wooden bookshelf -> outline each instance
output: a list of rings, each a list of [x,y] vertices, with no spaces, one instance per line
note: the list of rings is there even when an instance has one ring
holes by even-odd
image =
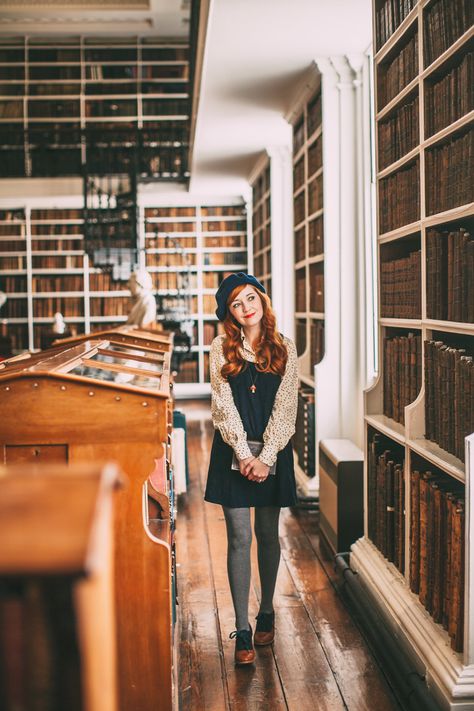
[[[178,289],[183,290],[183,267],[173,269],[173,263],[183,263],[178,250],[184,249],[190,262],[189,283],[187,290],[193,324],[194,344],[192,348],[191,358],[184,362],[176,381],[180,384],[209,384],[209,364],[208,355],[213,338],[223,331],[215,315],[215,293],[221,281],[229,274],[236,271],[246,271],[248,263],[247,233],[248,229],[246,207],[242,204],[213,205],[205,203],[184,206],[144,207],[145,231],[145,251],[147,268],[154,276],[157,293],[172,296]]]
[[[473,509],[468,484],[473,468],[474,414],[467,403],[473,388],[474,324],[472,277],[474,265],[474,204],[472,160],[474,91],[468,78],[472,68],[472,5],[464,0],[407,2],[374,0],[376,144],[379,293],[379,378],[365,394],[366,496],[366,534],[352,547],[351,562],[397,629],[408,652],[424,670],[444,708],[457,709],[457,685],[463,676],[463,705],[474,703],[474,672],[472,583],[469,570],[468,511]]]
[[[293,124],[293,190],[294,218],[294,254],[295,276],[296,343],[300,361],[300,370],[302,375],[312,378],[314,366],[322,359],[324,352],[324,246],[323,203],[323,170],[322,97],[320,83],[312,95],[306,100],[298,117]]]
[[[253,246],[254,274],[264,286],[269,296],[271,297],[272,275],[272,266],[271,262],[272,252],[271,217],[271,187],[270,183],[271,169],[271,161],[269,156],[252,183],[253,193],[252,225],[253,235]]]
[[[291,115],[290,120],[293,126],[293,255],[294,265],[295,341],[299,358],[299,368],[300,382],[297,421],[293,444],[296,464],[295,470],[299,492],[303,496],[317,496],[319,483],[317,462],[316,405],[314,366],[322,360],[324,353],[324,242],[322,94],[321,75],[315,70],[302,90],[300,98]]]
[[[87,36],[71,36],[49,40],[30,37],[0,38],[0,143],[3,155],[0,177],[49,177],[81,174],[81,166],[85,160],[86,146],[90,146],[89,166],[96,160],[102,162],[105,148],[110,160],[110,146],[114,149],[115,173],[136,145],[138,154],[138,171],[142,177],[180,178],[187,174],[187,153],[189,141],[189,47],[187,43],[163,41],[153,37],[100,39]]]
[[[40,348],[42,332],[50,328],[55,311],[62,312],[67,323],[76,333],[88,333],[102,327],[125,322],[130,308],[130,295],[125,282],[114,281],[110,275],[95,268],[83,250],[82,213],[81,208],[38,208],[33,201],[23,210],[1,210],[0,215],[0,288],[7,293],[8,299],[0,314],[14,340],[15,351]],[[215,312],[215,292],[223,278],[232,272],[246,270],[248,263],[247,234],[248,230],[246,206],[241,203],[213,205],[211,201],[197,204],[157,206],[153,200],[153,206],[145,204],[140,207],[140,260],[152,275],[157,295],[167,297],[169,303],[183,288],[185,272],[182,251],[189,262],[189,283],[185,290],[191,315],[193,341],[191,358],[185,362],[175,382],[209,386],[208,354],[212,340],[221,330]]]

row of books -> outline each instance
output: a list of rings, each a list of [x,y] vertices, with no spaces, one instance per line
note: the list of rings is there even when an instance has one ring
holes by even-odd
[[[254,210],[253,215],[253,223],[255,228],[260,227],[270,216],[270,199],[268,199],[263,202]]]
[[[400,25],[414,7],[415,7],[417,0],[385,0],[379,7],[376,12],[376,35],[377,49],[380,49]]]
[[[445,143],[440,146],[437,145],[425,152],[426,197],[427,215],[435,214],[462,205],[470,203],[474,198],[474,133],[472,129],[464,133],[451,138]]]
[[[307,138],[310,138],[322,124],[322,95],[319,89],[316,94],[309,102],[307,106]]]
[[[66,275],[62,276],[33,276],[32,281],[32,291],[41,293],[42,292],[83,291],[84,287],[84,280],[82,275]]]
[[[397,108],[395,112],[387,119],[379,123],[378,128],[378,146],[379,168],[380,170],[384,168],[398,160],[417,146],[419,142],[419,107],[418,94],[413,98],[409,99]]]
[[[7,294],[22,293],[27,293],[27,277],[20,275],[10,276],[2,275],[0,283],[0,289]]]
[[[390,175],[379,182],[379,229],[381,234],[388,232],[404,225],[409,224],[419,219],[420,215],[420,180],[419,159],[413,163],[403,167],[395,173]]]
[[[167,252],[163,253],[146,253],[146,267],[167,266],[184,266],[187,264],[196,264],[197,254],[186,252],[185,255],[177,252]]]
[[[305,259],[306,253],[306,234],[305,225],[294,232],[295,264]]]
[[[418,34],[416,31],[408,40],[407,42],[394,57],[379,66],[377,74],[377,98],[378,110],[380,111],[412,81],[417,76],[418,70]]]
[[[474,106],[474,77],[473,73],[474,63],[474,52],[468,51],[451,70],[440,79],[425,83],[425,103],[424,107],[425,123],[425,134],[428,138],[473,110]]]
[[[50,297],[46,298],[36,299],[33,302],[33,317],[52,317],[54,313],[59,312],[65,317],[83,317],[84,313],[84,299],[75,297],[62,298],[56,297]]]
[[[38,256],[33,253],[32,258],[32,265],[33,269],[63,269],[65,268],[70,269],[83,268],[84,264],[84,259],[83,255],[72,255],[50,256]]]
[[[163,237],[148,237],[146,244],[147,249],[171,249],[178,250],[183,249],[196,248],[197,242],[197,237],[175,237],[171,238]]]
[[[315,312],[324,312],[324,273],[322,263],[312,264],[311,263],[309,271],[310,306],[310,311]]]
[[[383,349],[384,368],[383,377],[383,393],[384,415],[404,425],[404,408],[415,400],[421,387],[421,369],[422,355],[421,336],[410,333],[406,336],[388,337],[383,340]]]
[[[421,318],[421,251],[417,250],[402,258],[381,262],[380,269],[380,305],[382,318]]]
[[[428,318],[461,322],[474,323],[474,238],[463,226],[457,229],[443,230],[438,228],[427,230],[426,240],[427,254],[426,258],[427,272],[427,314]]]
[[[424,16],[424,55],[425,67],[429,66],[433,61],[445,51],[472,26],[474,19],[474,8],[471,0],[435,0],[426,9]]]
[[[435,469],[423,471],[416,469],[411,472],[410,491],[410,588],[419,598],[436,623],[442,624],[450,636],[452,648],[458,652],[463,652],[465,549],[465,493],[463,485],[440,471]]]
[[[309,477],[313,477],[315,473],[315,400],[314,391],[306,387],[300,386],[298,393],[298,402],[295,432],[292,438],[292,444],[298,458],[298,464],[305,474]]]
[[[172,233],[192,232],[196,232],[196,223],[187,221],[180,222],[155,222],[147,224],[147,234],[152,234],[157,235],[160,233],[164,235],[168,234],[172,236]]]
[[[304,144],[306,137],[305,124],[304,115],[302,115],[298,122],[294,124],[293,131],[293,156],[296,156],[301,148]]]
[[[18,353],[23,351],[28,350],[28,344],[29,340],[28,333],[28,326],[21,324],[8,324],[7,335],[9,343],[7,347],[8,351],[3,355],[8,356],[14,353]]]
[[[293,171],[293,189],[295,193],[304,183],[305,181],[305,159],[303,155],[294,166]]]
[[[202,257],[202,261],[203,265],[213,266],[218,265],[233,265],[244,266],[247,262],[247,252],[203,252]]]
[[[199,382],[199,372],[198,363],[197,359],[195,360],[185,360],[181,363],[179,371],[175,379],[175,382],[180,383],[195,383]],[[206,379],[209,380],[209,374]]]
[[[90,291],[114,291],[126,289],[124,282],[113,280],[111,274],[107,272],[89,272],[89,287]]]
[[[0,313],[1,318],[26,318],[28,314],[27,302],[26,298],[8,298],[2,309]]]
[[[54,225],[55,233],[62,234],[67,234],[74,229],[75,225],[63,225],[55,223],[58,220],[83,220],[83,213],[82,209],[77,209],[69,208],[65,209],[57,208],[35,208],[31,210],[31,220],[34,221],[36,220],[49,221]],[[36,226],[32,226],[32,229],[38,229],[42,226],[38,225]],[[37,232],[34,234],[42,234],[41,232]],[[62,231],[66,228],[66,232]]]
[[[19,256],[14,256],[10,257],[0,256],[0,270],[26,270],[26,254]]]
[[[32,248],[33,254],[37,251],[53,251],[57,253],[65,252],[71,250],[81,250],[83,246],[83,243],[82,239],[63,239],[59,240],[51,239],[32,239]]]
[[[202,231],[205,232],[222,232],[222,233],[238,231],[245,232],[247,227],[245,220],[241,219],[234,219],[236,220],[210,221],[212,222],[204,221],[202,223]]]
[[[218,322],[205,322],[203,325],[203,345],[210,345],[214,339],[218,334]]]
[[[90,299],[90,312],[91,316],[109,316],[128,315],[133,305],[130,297],[123,297],[108,298],[106,297],[95,297]]]
[[[309,177],[314,173],[319,170],[322,166],[323,160],[323,153],[322,136],[320,136],[308,147],[308,175]]]
[[[267,167],[263,170],[255,181],[253,185],[253,200],[254,204],[257,204],[268,190],[270,190],[270,163],[268,163]]]
[[[204,272],[202,276],[203,278],[203,287],[209,289],[217,290],[222,280],[232,273],[230,272]]]
[[[324,220],[322,215],[308,222],[309,252],[308,257],[316,256],[324,252]]]
[[[300,223],[304,220],[306,216],[305,195],[305,189],[294,199],[294,224],[296,225]]]
[[[302,269],[298,269],[295,273],[295,310],[298,312],[306,312],[306,274],[304,266]]]
[[[262,277],[270,273],[271,271],[271,261],[270,254],[271,253],[267,252],[262,254],[256,255],[254,257],[254,270],[256,277],[258,274]]]
[[[181,217],[194,217],[196,214],[196,208],[192,206],[188,206],[184,207],[180,206],[174,207],[151,207],[145,208],[145,219],[152,219],[174,217],[178,218]],[[225,212],[220,214],[226,214]]]
[[[254,252],[258,252],[271,244],[271,226],[267,225],[266,227],[260,230],[254,234]],[[221,246],[233,246],[227,244]],[[243,244],[241,245],[234,245],[237,246],[244,246]],[[206,244],[210,246],[208,241]]]
[[[313,214],[315,212],[319,210],[323,207],[323,177],[320,173],[320,175],[309,183],[308,184],[308,210],[309,214]]]
[[[311,319],[310,322],[310,349],[311,367],[321,361],[324,355],[324,321]]]
[[[465,437],[474,432],[474,409],[472,405],[474,394],[474,366],[472,354],[464,348],[453,347],[440,340],[426,340],[425,345],[425,434],[426,438],[437,443],[442,448],[458,457],[461,461],[465,461]]]
[[[383,555],[397,567],[400,572],[404,574],[405,552],[405,510],[404,459],[403,450],[385,436],[377,432],[373,432],[369,436],[368,451],[368,536]]]
[[[307,324],[306,319],[300,318],[296,319],[295,332],[295,343],[298,355],[299,357],[304,353],[306,349],[307,339]]]

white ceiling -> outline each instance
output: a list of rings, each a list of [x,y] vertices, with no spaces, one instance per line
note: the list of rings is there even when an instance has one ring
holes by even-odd
[[[149,34],[165,38],[186,38],[189,33],[190,0],[0,0],[0,34],[77,34],[124,35]]]
[[[291,107],[295,91],[315,57],[365,51],[370,44],[371,32],[371,0],[211,0],[193,158],[191,188],[193,192],[240,194],[246,191],[248,175],[264,148],[290,141],[291,130],[283,117]]]

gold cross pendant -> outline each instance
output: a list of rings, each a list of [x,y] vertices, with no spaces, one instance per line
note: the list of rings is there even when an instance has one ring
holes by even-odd
[[[250,386],[250,391],[251,389],[252,394],[254,394],[256,390],[256,386],[254,384]]]

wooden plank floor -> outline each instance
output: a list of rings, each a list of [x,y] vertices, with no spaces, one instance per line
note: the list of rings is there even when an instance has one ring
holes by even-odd
[[[361,634],[335,590],[332,562],[320,544],[317,513],[287,509],[282,510],[280,529],[282,554],[274,602],[277,631],[273,647],[258,648],[256,664],[238,668],[233,663],[234,641],[227,638],[236,625],[227,578],[225,521],[220,506],[203,502],[203,496],[213,432],[207,401],[179,401],[176,407],[186,413],[188,425],[188,448],[191,482],[188,493],[178,501],[177,540],[180,660],[178,674],[180,711],[344,711],[400,711],[400,707]],[[250,601],[251,624],[258,610],[258,575],[254,540],[252,553],[252,581]]]

